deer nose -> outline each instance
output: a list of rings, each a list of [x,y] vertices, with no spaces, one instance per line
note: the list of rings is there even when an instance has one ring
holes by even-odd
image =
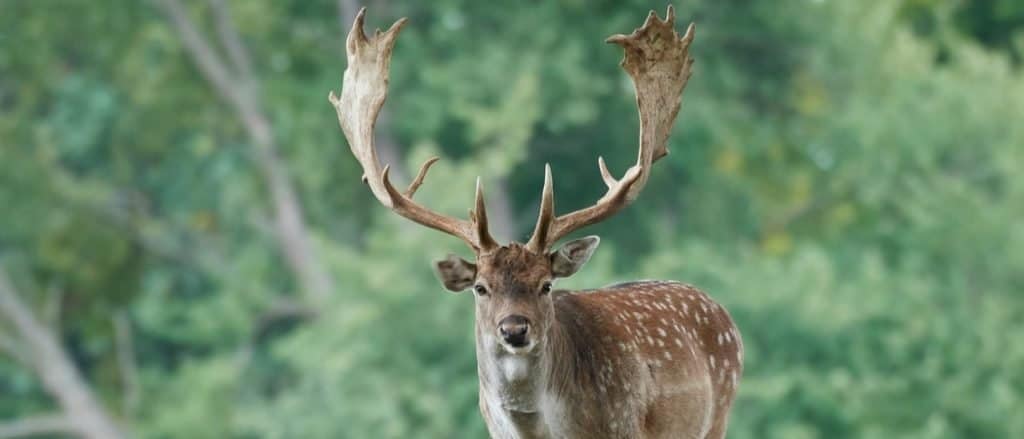
[[[530,326],[529,321],[526,317],[518,315],[511,315],[501,320],[498,325],[499,333],[504,341],[513,347],[525,347],[528,343],[527,334]]]

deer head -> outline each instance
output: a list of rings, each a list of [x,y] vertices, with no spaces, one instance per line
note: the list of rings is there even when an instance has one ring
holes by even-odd
[[[453,255],[435,264],[438,274],[447,289],[458,292],[472,287],[476,299],[478,332],[484,340],[502,346],[509,354],[528,353],[544,342],[552,319],[553,309],[551,297],[553,283],[556,279],[570,276],[580,269],[593,253],[600,240],[594,235],[566,243],[556,251],[537,253],[518,243],[511,243],[486,253],[477,254],[475,264]]]
[[[456,293],[472,288],[476,297],[477,332],[511,353],[527,353],[543,343],[552,319],[551,285],[556,279],[571,276],[590,258],[600,241],[595,235],[571,241],[552,251],[552,245],[573,231],[609,218],[633,201],[646,184],[653,163],[667,154],[667,138],[672,129],[692,64],[688,51],[695,32],[692,23],[682,38],[674,30],[674,10],[669,6],[666,20],[660,20],[652,11],[643,26],[629,35],[615,35],[606,40],[626,49],[622,65],[632,78],[636,89],[641,127],[638,160],[620,179],[614,178],[601,157],[597,165],[608,192],[590,207],[555,216],[551,167],[546,166],[539,216],[532,236],[526,244],[512,243],[500,245],[490,236],[481,183],[477,179],[475,203],[465,221],[437,213],[414,201],[413,197],[437,157],[429,159],[421,167],[417,176],[404,192],[397,191],[388,178],[388,166],[380,167],[374,147],[373,131],[377,116],[386,98],[392,48],[407,19],[401,19],[384,32],[378,30],[369,38],[363,31],[365,9],[361,10],[347,39],[347,66],[340,98],[331,92],[329,96],[351,149],[364,171],[363,179],[380,203],[407,219],[459,238],[473,250],[476,259],[471,262],[452,255],[436,263],[436,270],[445,288]]]

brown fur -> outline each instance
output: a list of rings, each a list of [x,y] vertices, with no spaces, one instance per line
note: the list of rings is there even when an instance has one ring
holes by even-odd
[[[634,282],[595,290],[544,295],[538,293],[540,286],[550,279],[550,255],[536,255],[516,243],[479,257],[477,280],[488,285],[488,295],[477,299],[477,348],[480,377],[481,411],[493,437],[511,438],[548,437],[591,438],[724,438],[726,422],[742,370],[742,341],[728,313],[699,289],[681,283],[657,281]],[[524,315],[532,322],[539,345],[532,351],[517,358],[491,345],[495,323],[508,314]],[[505,375],[507,361],[521,361],[528,377],[509,380]]]
[[[633,80],[640,119],[640,143],[637,163],[617,180],[600,159],[599,168],[608,190],[594,205],[556,217],[551,170],[547,167],[539,217],[533,235],[526,247],[515,243],[501,247],[489,234],[481,184],[478,178],[475,205],[467,221],[439,214],[416,202],[412,198],[436,158],[427,160],[406,192],[400,192],[390,183],[387,167],[381,169],[373,141],[374,124],[386,97],[391,54],[396,38],[406,20],[399,20],[387,31],[368,36],[363,32],[365,10],[360,11],[346,42],[347,66],[340,98],[332,92],[328,96],[372,194],[387,208],[415,222],[460,238],[477,253],[476,264],[451,256],[435,266],[446,288],[453,292],[472,287],[476,292],[476,330],[481,409],[492,436],[504,438],[560,437],[575,438],[721,438],[742,367],[742,348],[738,332],[725,310],[693,287],[671,282],[642,282],[576,294],[549,294],[552,278],[571,276],[589,257],[598,242],[596,236],[573,241],[555,253],[546,253],[552,244],[573,231],[608,218],[636,199],[646,184],[653,164],[667,154],[667,139],[672,130],[693,61],[688,52],[696,29],[692,23],[681,38],[676,32],[674,10],[670,5],[663,21],[652,10],[642,26],[629,35],[614,35],[607,40],[626,49],[622,65]],[[499,331],[499,322],[508,317],[517,324],[515,333]]]

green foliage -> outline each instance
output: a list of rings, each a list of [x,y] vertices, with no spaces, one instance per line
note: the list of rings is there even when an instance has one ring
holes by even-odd
[[[265,327],[262,315],[283,300],[303,300],[269,227],[271,206],[241,124],[196,70],[163,17],[146,2],[4,2],[0,31],[0,263],[16,273],[20,290],[42,315],[59,302],[61,338],[106,404],[142,438],[484,437],[477,407],[472,296],[443,292],[429,263],[463,244],[386,213],[366,191],[325,96],[338,86],[345,63],[335,1],[228,2],[252,58],[284,161],[300,193],[318,255],[336,279],[337,291],[314,319],[286,319]],[[680,21],[697,20],[696,66],[666,159],[659,162],[643,196],[620,216],[586,231],[605,238],[590,264],[560,286],[580,289],[635,278],[675,278],[701,286],[729,308],[745,337],[746,369],[730,430],[731,438],[1024,437],[1024,334],[1024,123],[1024,75],[1019,68],[1020,10],[1013,2],[863,1],[718,2],[687,0],[676,5]],[[635,159],[636,119],[632,90],[617,65],[621,52],[601,43],[602,37],[638,26],[648,2],[547,1],[510,4],[444,0],[370,6],[370,22],[379,27],[403,14],[412,18],[397,45],[384,131],[397,143],[408,171],[433,154],[444,156],[416,197],[443,212],[464,216],[476,174],[506,194],[515,235],[525,237],[536,214],[545,161],[552,164],[559,212],[587,205],[601,195],[596,155],[619,174]],[[0,358],[0,420],[54,408],[36,376]],[[142,400],[129,410],[110,317],[126,311],[134,330]],[[210,36],[215,25],[200,1],[189,10]]]

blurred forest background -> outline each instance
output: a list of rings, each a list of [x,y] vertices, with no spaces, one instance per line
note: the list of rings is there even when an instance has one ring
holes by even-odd
[[[454,438],[487,436],[478,410],[471,295],[444,294],[430,263],[452,250],[468,256],[461,241],[407,223],[378,205],[362,183],[326,95],[340,89],[346,32],[360,3],[356,0],[0,0],[0,437],[175,438]],[[1024,122],[1024,3],[1016,0],[783,0],[675,1],[680,23],[698,22],[694,70],[669,149],[640,200],[613,219],[586,230],[606,238],[591,264],[562,287],[591,287],[634,278],[676,278],[701,286],[730,309],[747,341],[747,369],[731,422],[730,438],[1024,438]],[[417,195],[424,203],[461,217],[471,202],[474,176],[483,175],[499,237],[524,239],[534,223],[545,161],[552,163],[561,212],[588,204],[603,193],[595,158],[602,154],[618,174],[635,160],[638,123],[631,84],[618,65],[621,49],[601,43],[606,36],[638,28],[651,7],[664,12],[665,2],[571,0],[506,2],[369,0],[368,27],[385,27],[404,15],[411,19],[395,47],[390,96],[378,133],[385,161],[400,165],[399,184],[430,154],[445,157]]]

